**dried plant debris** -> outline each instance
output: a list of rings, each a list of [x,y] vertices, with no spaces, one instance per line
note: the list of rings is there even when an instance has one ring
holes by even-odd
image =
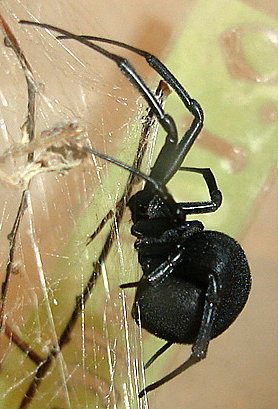
[[[33,160],[22,166],[18,167],[16,172],[9,174],[0,169],[0,183],[9,186],[21,189],[26,189],[31,179],[40,173],[51,172],[55,171],[59,173],[64,173],[72,168],[77,167],[88,154],[82,148],[85,142],[85,132],[77,123],[69,123],[62,125],[58,125],[42,132],[31,141],[17,143],[13,145],[0,156],[0,164],[5,163],[9,160],[15,160],[26,154],[33,154]],[[27,140],[23,136],[22,141]]]

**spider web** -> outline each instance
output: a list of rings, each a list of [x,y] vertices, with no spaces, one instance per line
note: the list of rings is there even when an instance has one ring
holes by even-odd
[[[148,407],[147,401],[139,402],[137,397],[143,383],[142,342],[141,332],[129,316],[133,297],[132,290],[125,294],[119,290],[119,283],[134,281],[138,264],[130,232],[129,214],[125,215],[123,220],[107,216],[107,224],[87,246],[87,240],[101,222],[122,196],[129,174],[84,153],[79,147],[92,145],[98,150],[132,164],[131,158],[135,157],[145,109],[132,88],[111,65],[76,44],[66,45],[60,44],[48,33],[16,27],[16,19],[9,15],[9,26],[4,19],[0,25],[6,39],[1,51],[3,64],[1,128],[2,132],[1,167],[1,274],[3,278],[1,305],[1,398],[4,406],[16,408],[34,407],[65,408],[105,407],[109,408]],[[109,234],[112,222],[114,243],[105,262],[99,268],[98,275],[85,301],[84,295],[93,270]],[[65,330],[70,321],[70,331]]]
[[[245,243],[255,277],[253,299],[244,314],[225,338],[214,341],[215,355],[210,349],[209,359],[195,371],[188,372],[154,394],[154,407],[185,406],[197,408],[233,407],[254,407],[277,407],[275,376],[277,368],[273,354],[277,341],[273,323],[277,299],[275,290],[276,266],[274,209],[277,195],[268,195],[277,178],[277,113],[277,62],[277,13],[273,2],[260,3],[256,1],[227,2],[220,7],[218,1],[178,2],[151,2],[114,2],[102,0],[65,0],[41,2],[29,0],[1,0],[1,11],[31,66],[37,87],[34,141],[30,142],[25,124],[27,112],[27,90],[24,72],[14,50],[4,46],[1,32],[1,103],[0,196],[1,286],[5,279],[9,254],[12,258],[8,289],[2,316],[5,324],[0,339],[0,407],[18,408],[33,378],[42,356],[46,358],[74,308],[76,295],[81,294],[109,231],[111,219],[95,241],[86,247],[87,238],[121,196],[128,174],[98,160],[76,155],[79,146],[87,143],[130,164],[135,154],[141,129],[140,121],[145,112],[136,101],[138,96],[109,62],[75,44],[60,45],[46,32],[17,26],[18,18],[37,19],[80,32],[127,40],[131,44],[160,53],[180,29],[183,33],[172,48],[167,64],[179,79],[202,104],[206,114],[205,128],[189,158],[190,165],[212,167],[225,198],[224,205],[215,217],[201,218],[208,229],[224,231],[241,241],[249,230]],[[70,339],[48,371],[29,407],[54,408],[147,407],[147,401],[138,402],[136,389],[143,386],[140,331],[129,318],[133,295],[131,290],[120,294],[118,284],[136,279],[137,256],[134,252],[132,239],[129,233],[129,215],[127,211],[104,269],[85,308],[80,313]],[[185,180],[183,171],[175,176],[174,198],[178,201],[207,197],[198,181]],[[188,120],[182,104],[168,101],[167,112],[173,113],[179,129],[186,129]],[[28,204],[22,217],[16,219],[24,189],[30,181]],[[14,247],[7,238],[16,220],[20,220]],[[184,360],[184,345],[175,359],[172,354],[169,369]],[[259,208],[263,210],[255,226],[247,230]],[[144,334],[144,354],[146,359],[156,350],[146,351],[146,334]],[[36,160],[27,159],[35,148]],[[51,138],[59,139],[60,145],[52,145]],[[184,11],[187,2],[190,9],[188,17]],[[155,48],[149,43],[156,37]],[[268,54],[270,42],[273,53]],[[40,158],[46,166],[42,170]]]

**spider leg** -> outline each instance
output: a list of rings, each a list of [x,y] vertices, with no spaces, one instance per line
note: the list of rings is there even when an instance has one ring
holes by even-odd
[[[147,276],[143,276],[143,279],[147,280],[151,285],[156,286],[163,280],[165,280],[168,276],[174,272],[176,267],[183,262],[183,256],[184,250],[183,246],[179,246],[177,250],[172,252],[172,254],[168,257],[166,261],[162,263],[156,268],[150,272]]]
[[[20,24],[28,25],[40,27],[63,34],[59,39],[72,39],[81,43],[101,54],[105,57],[115,62],[119,69],[127,78],[130,82],[139,92],[145,100],[157,118],[157,119],[167,134],[169,141],[176,146],[177,140],[177,131],[175,123],[171,116],[165,113],[160,102],[158,101],[156,97],[137,73],[127,59],[108,51],[100,46],[94,44],[88,40],[72,33],[52,25],[42,23],[32,22],[24,20],[19,20]]]
[[[137,281],[135,282],[131,282],[123,284],[122,283],[119,287],[122,289],[131,288],[139,287],[138,286],[140,282],[141,281]]]
[[[117,166],[126,170],[144,180],[150,184],[159,194],[163,200],[172,205],[176,204],[170,193],[168,193],[167,188],[158,181],[147,175],[143,173],[139,170],[110,156],[100,152],[91,147],[82,146],[83,151],[96,156]]]
[[[150,367],[154,361],[166,351],[173,343],[172,342],[168,342],[162,346],[147,362],[144,366],[144,369],[146,369]]]
[[[91,48],[100,53],[107,58],[115,62],[120,70],[127,78],[130,82],[139,92],[152,110],[160,124],[167,134],[165,143],[158,156],[151,173],[151,177],[159,181],[163,184],[167,183],[179,169],[184,159],[201,130],[204,117],[202,109],[196,100],[191,98],[184,88],[162,62],[155,56],[147,52],[117,41],[95,37],[83,36],[79,36],[51,25],[47,24],[32,22],[20,19],[19,23],[23,24],[36,26],[55,31],[61,34],[57,39],[73,39]],[[187,109],[191,112],[194,117],[190,127],[184,134],[180,142],[178,143],[177,131],[175,123],[172,117],[164,112],[162,106],[140,76],[128,61],[128,60],[101,47],[91,42],[93,41],[105,42],[120,47],[125,48],[145,58],[148,64],[168,83],[181,99]]]
[[[186,362],[181,365],[173,371],[159,380],[147,386],[141,390],[138,396],[141,398],[146,394],[153,390],[157,389],[160,386],[171,380],[199,361],[201,359],[198,359],[192,355],[191,355]]]
[[[185,212],[183,213],[188,214],[207,213],[214,212],[221,206],[222,200],[222,196],[221,192],[218,188],[215,178],[212,172],[209,168],[182,167],[179,169],[187,171],[201,174],[203,176],[209,191],[210,201],[198,202],[193,202],[177,203],[177,208],[178,206],[180,212]]]
[[[174,271],[175,267],[183,261],[182,254],[183,256],[183,247],[180,247],[177,251],[173,252],[167,259],[167,260],[162,263],[156,268],[146,275],[143,275],[143,277],[140,281],[132,282],[120,285],[120,289],[138,287],[139,283],[140,283],[144,280],[150,281],[153,286],[158,285],[160,281],[164,279]],[[164,243],[160,243],[157,249],[158,254],[161,254],[161,250],[165,245],[168,249],[168,244]],[[154,246],[153,250],[155,251],[156,247]]]
[[[146,394],[164,384],[183,372],[198,362],[206,357],[208,347],[211,337],[211,333],[214,322],[218,300],[218,288],[216,280],[214,276],[211,273],[209,276],[209,282],[205,300],[204,309],[201,323],[198,335],[194,343],[192,348],[192,352],[190,356],[184,363],[164,377],[157,381],[145,387],[139,394],[139,398],[141,398]]]
[[[177,150],[172,150],[173,146],[167,139],[158,157],[152,170],[151,176],[162,181],[165,185],[178,170],[183,161],[201,130],[203,125],[204,115],[201,107],[197,101],[191,98],[189,94],[175,77],[161,61],[151,53],[145,51],[119,41],[93,36],[83,36],[80,37],[87,40],[106,43],[122,48],[126,49],[143,57],[147,62],[167,83],[177,94],[185,106],[194,117],[190,127],[185,133],[177,146]],[[66,37],[58,37],[62,39]]]

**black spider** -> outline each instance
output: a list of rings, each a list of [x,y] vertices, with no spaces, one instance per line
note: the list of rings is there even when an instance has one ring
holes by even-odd
[[[193,344],[191,356],[176,369],[156,382],[143,389],[140,393],[140,397],[168,381],[202,359],[206,357],[209,342],[228,328],[242,310],[247,300],[251,285],[250,271],[246,257],[240,245],[232,238],[221,232],[204,230],[203,224],[198,220],[186,221],[186,215],[215,212],[221,204],[222,198],[213,174],[209,168],[180,167],[203,126],[203,112],[198,102],[191,98],[180,83],[156,57],[147,52],[117,41],[89,36],[78,36],[51,25],[24,21],[20,23],[38,26],[60,33],[59,39],[73,39],[93,49],[116,63],[120,70],[137,89],[146,101],[167,135],[163,146],[148,176],[104,154],[90,150],[98,156],[143,177],[146,182],[144,189],[133,195],[128,204],[131,211],[133,223],[132,234],[137,238],[135,246],[143,273],[140,281],[122,285],[121,288],[136,287],[135,299],[132,310],[132,315],[136,322],[149,332],[167,341],[146,364],[146,368],[174,343]],[[126,59],[101,47],[93,42],[101,42],[124,48],[145,58],[149,65],[170,85],[193,116],[192,124],[178,142],[176,125],[171,116],[165,113],[162,107],[145,83]],[[177,203],[167,190],[166,185],[180,169],[201,174],[206,182],[210,197],[210,201]]]

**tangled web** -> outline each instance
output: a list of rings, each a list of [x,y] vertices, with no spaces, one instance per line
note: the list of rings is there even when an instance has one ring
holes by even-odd
[[[109,70],[99,56],[87,55],[83,50],[58,43],[53,36],[43,32],[31,40],[24,28],[17,37],[5,20],[1,17],[2,42],[2,90],[1,125],[2,141],[0,159],[1,211],[1,292],[0,315],[1,337],[0,359],[1,371],[0,389],[2,402],[5,407],[22,408],[42,407],[47,408],[147,407],[147,402],[138,403],[138,393],[144,381],[143,374],[141,331],[130,318],[129,308],[133,295],[119,290],[119,283],[134,281],[138,264],[131,237],[129,216],[125,210],[127,201],[139,180],[125,171],[100,160],[83,149],[92,146],[99,151],[116,157],[136,167],[149,165],[156,125],[151,112],[145,112],[137,95],[120,73]],[[163,100],[168,91],[163,83],[157,89],[158,97]]]

